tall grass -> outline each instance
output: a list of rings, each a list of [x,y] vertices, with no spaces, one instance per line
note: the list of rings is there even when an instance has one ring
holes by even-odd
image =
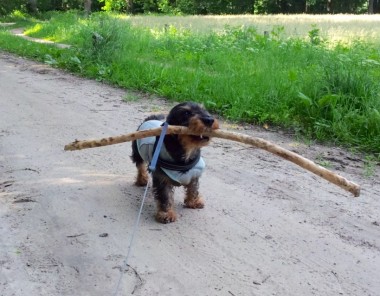
[[[35,45],[28,47],[28,55],[43,57],[47,63],[67,68],[87,76],[119,85],[158,94],[177,101],[191,100],[204,103],[206,107],[232,120],[273,124],[291,128],[317,140],[328,141],[380,154],[380,54],[378,46],[362,41],[334,44],[321,37],[318,27],[314,27],[302,38],[284,38],[282,27],[275,27],[268,36],[258,33],[255,27],[226,27],[222,30],[200,34],[170,26],[157,29],[134,27],[128,22],[110,14],[98,13],[86,19],[72,13],[54,15],[50,21],[39,23],[29,28],[30,34],[72,44],[72,48],[46,51],[47,46]],[[0,48],[18,52],[22,50],[18,45],[6,46],[6,40],[15,39],[3,30],[0,34]]]
[[[235,27],[248,26],[254,26],[259,34],[272,31],[274,27],[280,27],[284,28],[283,35],[286,37],[297,37],[302,38],[306,36],[313,26],[317,26],[322,37],[327,39],[331,42],[355,40],[367,40],[380,41],[380,30],[378,30],[380,23],[380,15],[329,15],[314,15],[303,14],[299,15],[219,15],[197,16],[155,16],[149,15],[123,16],[127,19],[135,26],[161,29],[168,25],[174,26],[177,28],[189,29],[196,33],[203,34],[207,34],[211,32],[222,32],[226,26]]]

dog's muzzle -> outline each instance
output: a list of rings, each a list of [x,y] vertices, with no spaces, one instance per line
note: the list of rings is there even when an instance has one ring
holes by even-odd
[[[201,120],[204,124],[204,125],[208,127],[212,127],[213,124],[215,120],[213,117],[209,116],[205,117],[202,117]]]

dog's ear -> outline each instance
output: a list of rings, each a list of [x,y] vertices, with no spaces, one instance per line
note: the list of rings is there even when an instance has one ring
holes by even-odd
[[[190,118],[194,116],[193,110],[192,108],[192,104],[188,102],[183,103],[179,104],[172,108],[168,115],[166,120],[168,124],[173,125],[188,126]]]

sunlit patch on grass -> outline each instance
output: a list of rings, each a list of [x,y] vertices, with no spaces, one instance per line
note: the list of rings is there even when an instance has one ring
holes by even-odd
[[[37,24],[32,27],[25,30],[24,32],[26,35],[30,35],[39,33],[42,29],[43,28],[42,24]]]
[[[225,26],[237,27],[238,26],[254,26],[260,34],[271,31],[276,27],[283,26],[285,29],[283,33],[285,37],[293,37],[306,38],[313,25],[318,27],[322,36],[332,41],[342,41],[347,42],[359,39],[376,41],[380,41],[380,16],[378,15],[236,15],[206,16],[153,16],[145,15],[128,17],[128,20],[134,25],[142,27],[156,28],[160,30],[166,26],[175,26],[176,28],[190,30],[197,33],[219,32],[224,30]]]

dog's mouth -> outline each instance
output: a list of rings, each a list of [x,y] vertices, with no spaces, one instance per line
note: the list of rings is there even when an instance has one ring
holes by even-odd
[[[205,136],[201,135],[197,136],[199,135],[191,135],[191,139],[195,142],[201,143],[205,143],[209,142],[210,138],[210,137]]]
[[[206,137],[207,133],[219,128],[219,125],[217,121],[210,117],[206,117],[209,121],[206,122],[212,126],[208,126],[203,122],[207,119],[200,120],[202,119],[195,117],[190,120],[188,127],[190,131],[194,131],[198,135],[190,135],[189,138],[193,144],[200,146],[204,146],[208,144],[210,142],[211,138],[210,136],[207,136]]]

